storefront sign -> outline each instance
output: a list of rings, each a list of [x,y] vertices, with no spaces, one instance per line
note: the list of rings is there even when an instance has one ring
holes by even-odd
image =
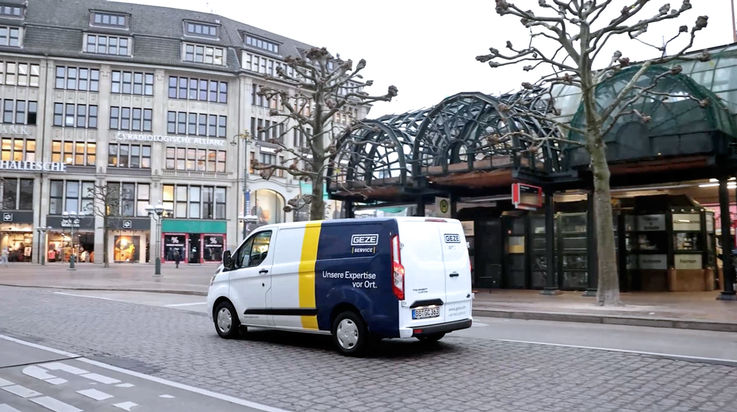
[[[2,216],[2,221],[5,222],[13,222],[13,214],[11,213],[3,213]]]
[[[70,228],[74,227],[75,228],[79,228],[80,226],[80,220],[77,218],[66,218],[61,220],[61,227],[64,228]]]
[[[115,139],[119,141],[150,142],[156,142],[186,145],[202,145],[214,147],[225,147],[225,139],[212,138],[206,137],[173,136],[163,135],[141,134],[133,134],[120,132],[116,134]]]
[[[639,269],[648,269],[663,270],[667,269],[667,256],[664,254],[651,254],[646,255],[638,255],[638,263]]]
[[[642,231],[658,231],[666,229],[665,224],[665,215],[659,214],[661,215],[641,215],[637,217],[637,230]]]
[[[674,254],[675,266],[676,269],[702,269],[702,255],[698,254]]]
[[[46,223],[55,229],[59,228],[65,231],[73,228],[83,230],[94,230],[94,217],[90,216],[84,216],[76,218],[71,218],[56,216],[47,216]]]
[[[698,214],[672,214],[673,224],[673,230],[678,231],[701,231],[701,216]]]
[[[108,220],[108,228],[114,229],[131,230],[149,230],[151,225],[151,221],[149,217],[142,218],[130,217],[132,218],[109,217]]]
[[[132,223],[131,220],[123,220],[122,224],[122,228],[126,229],[130,229],[132,227]]]
[[[0,170],[36,171],[37,172],[66,172],[66,165],[59,162],[46,162],[24,161],[14,161],[0,160]]]

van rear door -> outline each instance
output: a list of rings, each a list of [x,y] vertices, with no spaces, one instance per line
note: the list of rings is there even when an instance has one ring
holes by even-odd
[[[462,225],[458,220],[449,220],[445,223],[436,225],[441,235],[444,268],[446,273],[445,280],[446,299],[443,307],[446,322],[471,318],[471,278],[470,263],[467,246]]]

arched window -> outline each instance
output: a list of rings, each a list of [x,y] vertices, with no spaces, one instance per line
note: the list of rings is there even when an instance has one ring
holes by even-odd
[[[284,202],[284,198],[277,192],[267,189],[261,189],[255,191],[252,199],[251,214],[256,216],[258,220],[257,224],[259,225],[277,223],[281,223],[285,221]]]

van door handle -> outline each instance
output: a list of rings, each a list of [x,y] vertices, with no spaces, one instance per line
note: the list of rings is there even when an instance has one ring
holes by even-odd
[[[257,273],[261,274],[265,274],[268,273],[268,270],[266,269],[262,269]]]
[[[448,275],[451,277],[458,277],[459,275],[459,273],[455,272],[453,272]]]

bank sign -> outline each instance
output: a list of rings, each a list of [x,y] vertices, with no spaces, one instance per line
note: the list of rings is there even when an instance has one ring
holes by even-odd
[[[46,162],[24,161],[14,161],[0,160],[0,170],[15,170],[20,171],[43,172],[66,172],[66,165],[59,162]]]

